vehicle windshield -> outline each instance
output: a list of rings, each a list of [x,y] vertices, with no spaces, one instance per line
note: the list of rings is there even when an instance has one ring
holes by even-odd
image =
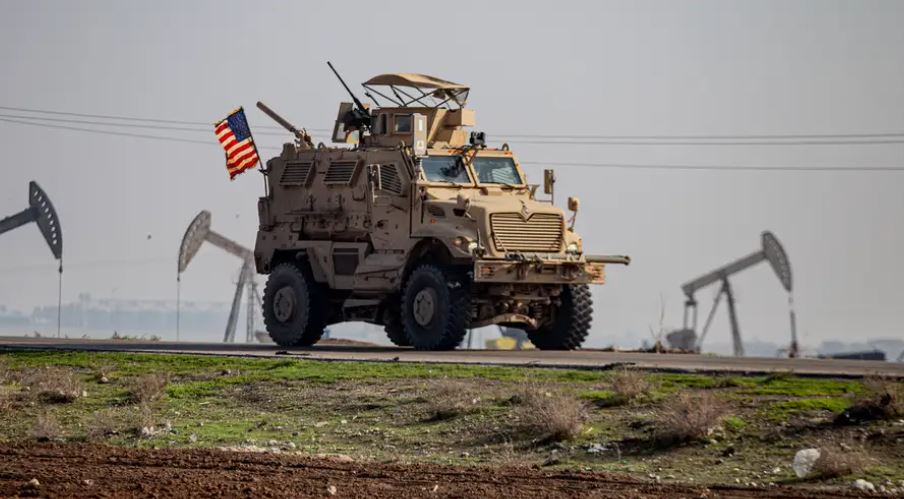
[[[512,158],[504,157],[486,157],[478,156],[472,160],[473,167],[480,183],[485,184],[521,185],[523,183]]]
[[[471,180],[460,156],[429,156],[422,159],[421,164],[426,180],[433,182],[446,182],[458,184],[470,184]]]

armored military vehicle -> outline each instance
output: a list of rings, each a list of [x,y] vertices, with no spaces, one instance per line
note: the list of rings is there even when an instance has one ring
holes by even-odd
[[[422,350],[455,349],[469,329],[494,324],[524,329],[535,346],[541,349],[577,349],[586,338],[593,314],[589,284],[603,284],[606,263],[629,264],[628,257],[587,255],[573,226],[579,202],[570,197],[571,220],[549,200],[537,199],[538,186],[530,184],[510,147],[488,148],[483,133],[466,131],[475,125],[475,110],[465,108],[469,87],[430,76],[404,73],[379,75],[361,84],[374,106],[364,105],[342,81],[354,102],[341,103],[332,138],[335,146],[314,145],[305,130],[298,130],[261,103],[257,106],[297,136],[295,142],[285,144],[280,155],[269,160],[265,169],[267,192],[258,202],[260,224],[254,254],[257,272],[269,275],[263,298],[264,319],[271,338],[281,346],[308,346],[317,342],[326,326],[343,321],[362,321],[383,326],[392,343]],[[544,176],[544,194],[553,195],[554,175],[547,169]]]

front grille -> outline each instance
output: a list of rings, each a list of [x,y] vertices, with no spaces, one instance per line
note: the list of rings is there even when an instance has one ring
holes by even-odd
[[[490,216],[492,235],[495,246],[498,251],[523,251],[549,253],[561,251],[563,238],[563,224],[561,215],[536,213],[532,215],[526,220],[518,213],[495,213]]]

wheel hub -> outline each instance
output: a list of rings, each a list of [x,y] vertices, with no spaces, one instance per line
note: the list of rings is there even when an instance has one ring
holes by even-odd
[[[414,300],[413,313],[415,321],[421,326],[426,327],[431,323],[435,313],[437,298],[436,291],[430,288],[425,288],[418,292]]]
[[[275,317],[281,322],[286,322],[293,317],[296,306],[296,299],[294,291],[291,287],[287,286],[278,290],[274,295],[273,310]]]

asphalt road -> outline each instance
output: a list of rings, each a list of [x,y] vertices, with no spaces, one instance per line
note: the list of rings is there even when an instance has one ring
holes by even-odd
[[[784,372],[809,375],[836,376],[887,376],[904,378],[904,363],[829,359],[797,359],[746,357],[742,358],[689,354],[663,354],[603,351],[587,349],[575,351],[545,351],[533,350],[511,351],[489,350],[459,350],[440,352],[422,352],[404,348],[333,345],[317,345],[307,348],[284,348],[273,345],[176,342],[159,342],[123,340],[58,339],[21,337],[0,337],[0,351],[29,349],[97,351],[117,351],[259,357],[272,358],[277,357],[322,360],[452,363],[594,369],[604,369],[621,366],[668,371],[744,373],[754,374]]]

